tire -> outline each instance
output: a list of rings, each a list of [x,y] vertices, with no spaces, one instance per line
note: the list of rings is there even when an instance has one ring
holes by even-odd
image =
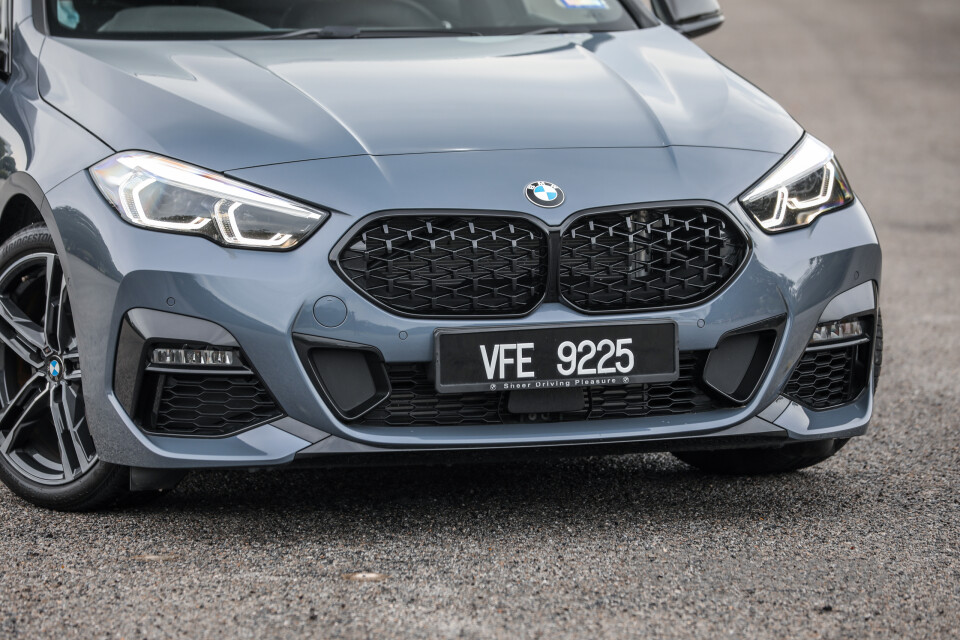
[[[883,328],[882,315],[878,310],[874,355],[874,391],[877,388],[881,373],[883,358]]]
[[[849,439],[826,439],[786,445],[780,448],[765,448],[699,451],[677,451],[672,454],[682,461],[704,472],[722,475],[759,475],[791,472],[815,465],[831,457],[845,445]]]
[[[92,510],[126,503],[135,495],[138,502],[153,495],[130,494],[129,468],[100,461],[86,422],[83,400],[79,352],[65,279],[51,234],[43,224],[36,224],[18,231],[0,247],[0,478],[9,489],[28,502],[44,508],[65,511]]]

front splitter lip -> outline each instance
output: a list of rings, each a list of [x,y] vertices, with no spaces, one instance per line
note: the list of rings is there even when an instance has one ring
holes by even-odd
[[[658,417],[572,422],[506,424],[493,427],[457,427],[456,430],[442,427],[417,427],[409,428],[383,427],[353,428],[344,425],[339,430],[347,438],[373,445],[392,448],[470,447],[531,446],[553,444],[569,444],[704,435],[721,431],[749,418],[751,412],[747,410],[722,410],[697,414],[688,414],[668,420],[662,420]],[[550,429],[548,434],[543,431],[545,427]],[[447,432],[441,436],[437,431]],[[540,431],[532,430],[535,425]]]
[[[299,452],[295,459],[310,464],[334,465],[384,461],[387,465],[396,462],[413,463],[434,461],[444,464],[451,461],[442,454],[464,454],[457,459],[472,460],[485,460],[488,453],[492,459],[497,459],[498,452],[522,457],[528,454],[571,455],[602,455],[606,453],[639,453],[659,451],[694,450],[752,447],[778,447],[805,440],[842,439],[863,435],[868,429],[873,401],[873,381],[854,403],[824,411],[812,411],[782,396],[759,415],[737,424],[707,433],[688,432],[677,434],[655,433],[645,437],[583,440],[579,442],[528,443],[523,445],[436,447],[423,448],[409,447],[383,447],[330,436]]]

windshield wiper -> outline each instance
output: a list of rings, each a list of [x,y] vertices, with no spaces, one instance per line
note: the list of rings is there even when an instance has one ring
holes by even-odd
[[[570,28],[554,26],[549,27],[545,27],[532,30],[508,34],[509,35],[531,35],[554,34],[589,33],[592,33],[596,31],[586,28]]]
[[[479,32],[469,31],[461,31],[444,29],[426,30],[417,30],[399,29],[395,30],[385,29],[361,29],[357,37],[362,38],[393,37],[432,37],[455,36],[482,36],[483,34]]]
[[[326,26],[319,28],[306,28],[278,33],[272,33],[265,35],[252,36],[250,39],[335,39],[354,38],[359,35],[361,29],[354,27],[346,27]]]
[[[479,32],[448,30],[444,29],[428,30],[406,30],[368,29],[356,27],[338,26],[327,26],[319,28],[308,28],[266,35],[258,35],[250,39],[341,39],[391,37],[429,37],[452,36],[481,36]]]

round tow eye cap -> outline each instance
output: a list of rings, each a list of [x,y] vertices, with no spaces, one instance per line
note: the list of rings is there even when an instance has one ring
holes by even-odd
[[[347,308],[344,302],[339,298],[335,296],[324,296],[317,300],[314,306],[314,315],[318,323],[326,327],[331,328],[339,326],[345,321],[347,314]]]

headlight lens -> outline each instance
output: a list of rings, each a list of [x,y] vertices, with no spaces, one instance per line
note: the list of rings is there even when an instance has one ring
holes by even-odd
[[[764,230],[774,232],[809,225],[820,215],[847,205],[854,199],[846,179],[831,150],[816,138],[806,135],[799,145],[764,179],[740,198],[741,205],[752,215]]]
[[[292,248],[322,224],[328,214],[285,199],[270,193],[211,172],[163,157],[141,152],[125,152],[114,156],[91,168],[90,173],[100,190],[126,220],[138,226],[157,230],[204,236],[224,245],[248,248],[281,250]]]

